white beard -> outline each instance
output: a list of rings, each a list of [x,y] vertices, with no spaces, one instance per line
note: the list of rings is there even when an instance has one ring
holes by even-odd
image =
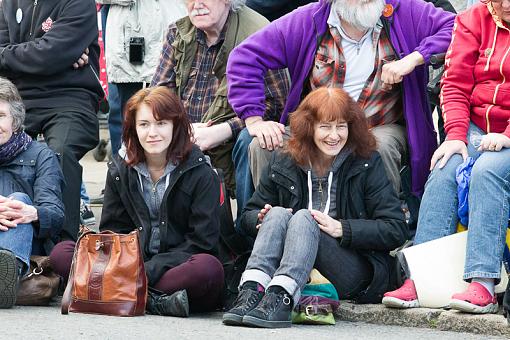
[[[366,31],[367,29],[374,28],[383,12],[386,2],[382,0],[333,0],[332,6],[332,10],[335,10],[340,18],[361,31]]]

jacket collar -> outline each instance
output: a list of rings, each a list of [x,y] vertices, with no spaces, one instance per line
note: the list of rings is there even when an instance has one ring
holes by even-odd
[[[299,182],[300,174],[304,172],[301,169],[290,156],[287,152],[279,152],[274,156],[274,160],[271,165],[271,171],[273,171],[279,175],[286,178],[292,182],[295,183]],[[372,165],[372,159],[365,159],[358,157],[351,153],[346,158],[340,168],[348,167],[349,172],[346,175],[345,181],[346,180],[360,173],[369,169]]]

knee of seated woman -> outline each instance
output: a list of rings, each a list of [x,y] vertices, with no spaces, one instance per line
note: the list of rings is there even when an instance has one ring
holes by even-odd
[[[8,197],[14,200],[20,201],[26,204],[32,204],[32,202],[30,198],[26,193],[20,192],[15,192],[11,194]]]
[[[510,158],[505,157],[510,155],[510,149],[509,152],[504,154],[499,152],[486,152],[479,157],[474,164],[471,175],[471,181],[475,181],[482,180],[490,178],[498,177],[503,178],[508,178],[510,173]]]
[[[292,215],[292,213],[286,208],[278,206],[276,207],[272,207],[266,215],[266,217],[264,218],[270,217],[275,218],[273,217],[290,218]]]
[[[301,209],[299,210],[293,214],[292,218],[289,224],[295,225],[294,224],[302,226],[309,226],[315,228],[317,228],[317,224],[315,220],[308,209]]]

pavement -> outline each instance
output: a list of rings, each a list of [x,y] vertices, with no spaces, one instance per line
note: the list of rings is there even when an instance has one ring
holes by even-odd
[[[256,339],[291,339],[295,340],[326,339],[371,339],[375,340],[390,339],[418,339],[422,340],[435,339],[447,340],[452,339],[500,339],[500,337],[445,331],[433,329],[404,327],[398,326],[370,324],[365,322],[352,322],[338,320],[335,326],[294,325],[290,328],[282,329],[261,329],[224,326],[221,322],[221,313],[214,313],[193,315],[187,319],[147,315],[142,317],[127,318],[95,315],[79,314],[60,315],[60,310],[56,304],[49,307],[15,307],[8,310],[0,310],[0,339],[67,339],[138,339],[163,339],[167,340],[180,339],[190,339],[194,340],[209,339],[245,340]]]

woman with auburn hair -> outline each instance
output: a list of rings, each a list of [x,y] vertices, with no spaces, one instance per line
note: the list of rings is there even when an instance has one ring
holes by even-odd
[[[379,302],[387,288],[396,286],[397,274],[393,271],[394,261],[388,252],[404,243],[408,235],[407,228],[398,198],[386,175],[380,156],[375,150],[376,144],[362,111],[343,89],[320,88],[307,95],[290,119],[291,137],[283,152],[274,155],[261,179],[259,186],[243,212],[240,224],[244,232],[256,238],[252,254],[240,281],[240,292],[232,307],[223,317],[223,323],[230,325],[246,325],[260,327],[290,327],[292,307],[299,301],[301,291],[313,267],[317,268],[335,287],[340,297],[363,303]]]
[[[216,257],[219,238],[219,181],[203,153],[190,140],[191,126],[180,100],[167,87],[154,87],[140,90],[128,100],[124,115],[123,142],[126,147],[108,165],[104,202],[99,230],[111,230],[118,233],[128,233],[138,228],[140,232],[140,237],[149,285],[147,311],[152,314],[188,317],[190,311],[212,311],[219,305],[223,282],[223,266]],[[66,241],[56,246],[51,256],[55,270],[64,277],[68,277],[74,246],[74,242]]]

